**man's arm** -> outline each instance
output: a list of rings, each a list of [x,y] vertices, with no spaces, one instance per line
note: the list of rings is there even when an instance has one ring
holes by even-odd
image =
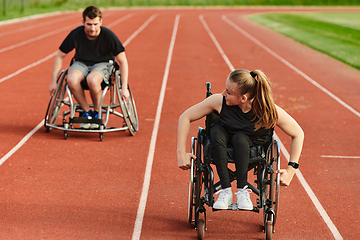
[[[55,92],[57,85],[57,83],[56,82],[60,71],[62,67],[63,61],[65,57],[67,54],[64,53],[60,50],[58,50],[57,54],[54,61],[52,75],[51,84],[50,82],[49,90],[50,94],[53,94]]]
[[[121,91],[120,93],[122,98],[126,100],[128,99],[130,95],[128,89],[128,64],[125,52],[120,52],[116,57],[116,58],[119,63],[120,67],[120,73],[122,85],[121,87]]]

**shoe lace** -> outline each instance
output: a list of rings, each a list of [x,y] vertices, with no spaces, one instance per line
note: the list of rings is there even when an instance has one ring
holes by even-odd
[[[227,195],[227,190],[221,189],[223,190],[221,190],[218,192],[214,194],[219,194],[218,201],[224,201]]]
[[[240,201],[244,201],[245,200],[249,202],[251,202],[250,197],[249,199],[249,194],[253,191],[247,187],[249,186],[245,186],[244,188],[239,190],[239,191],[235,193],[238,199],[239,197]]]

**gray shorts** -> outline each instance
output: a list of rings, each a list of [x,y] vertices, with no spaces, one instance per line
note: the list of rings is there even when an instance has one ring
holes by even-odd
[[[89,66],[83,63],[78,61],[74,61],[70,67],[68,71],[75,69],[81,71],[85,78],[90,72],[95,71],[99,72],[102,76],[104,81],[108,84],[109,83],[109,79],[112,73],[113,67],[113,63],[107,62],[103,62],[95,64],[91,66]]]

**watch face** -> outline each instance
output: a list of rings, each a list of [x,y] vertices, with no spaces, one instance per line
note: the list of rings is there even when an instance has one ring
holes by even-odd
[[[299,164],[295,162],[289,162],[289,164],[287,164],[295,168],[296,170],[299,166]]]

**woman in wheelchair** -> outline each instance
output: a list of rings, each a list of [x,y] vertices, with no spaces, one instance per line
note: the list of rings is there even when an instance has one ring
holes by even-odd
[[[280,179],[281,185],[289,185],[295,173],[301,152],[304,138],[304,134],[298,123],[280,107],[274,104],[269,80],[263,72],[259,70],[250,71],[243,69],[239,69],[231,72],[226,81],[226,87],[222,94],[215,94],[210,96],[201,102],[187,109],[179,118],[177,152],[178,166],[184,170],[190,169],[191,165],[191,158],[196,158],[195,155],[186,152],[186,144],[191,122],[199,119],[215,111],[219,112],[219,119],[212,124],[210,131],[211,140],[210,147],[212,156],[217,169],[222,189],[219,193],[219,197],[212,207],[215,209],[227,209],[233,203],[233,197],[229,175],[227,166],[228,162],[227,149],[228,144],[234,146],[233,158],[235,162],[237,185],[237,205],[239,209],[251,210],[254,206],[251,202],[249,194],[251,190],[247,188],[247,175],[249,160],[249,151],[251,146],[256,145],[265,144],[271,139],[274,127],[277,126],[292,138],[290,154],[290,162],[287,169],[278,170],[281,175]]]

